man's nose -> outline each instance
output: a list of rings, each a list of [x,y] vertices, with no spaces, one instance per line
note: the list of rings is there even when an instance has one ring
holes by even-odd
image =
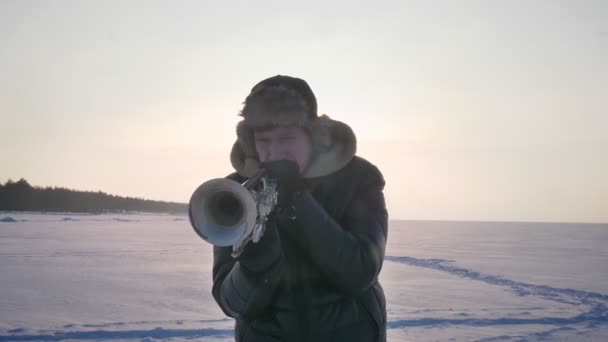
[[[274,142],[270,144],[268,151],[268,159],[272,161],[284,159],[286,155],[285,151],[280,144]]]

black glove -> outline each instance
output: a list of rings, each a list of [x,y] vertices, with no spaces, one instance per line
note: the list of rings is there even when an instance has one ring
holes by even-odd
[[[260,167],[266,169],[268,178],[277,181],[278,203],[278,208],[285,208],[291,205],[296,198],[296,195],[301,192],[306,190],[306,181],[300,174],[298,165],[294,161],[283,159],[284,160],[270,161],[261,163]]]
[[[282,253],[281,241],[274,222],[269,220],[266,226],[265,232],[258,243],[255,243],[251,241],[246,244],[242,253],[238,257],[240,264],[248,270],[256,273],[265,272],[275,265],[281,257]]]

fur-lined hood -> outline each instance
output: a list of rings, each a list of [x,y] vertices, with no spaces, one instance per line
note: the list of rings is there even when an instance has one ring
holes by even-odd
[[[321,115],[310,122],[310,130],[312,138],[313,148],[313,155],[311,159],[311,163],[306,169],[303,175],[306,178],[313,178],[327,175],[335,172],[343,168],[356,155],[356,137],[353,131],[347,124],[331,119],[326,115]],[[255,148],[253,137],[253,131],[250,126],[243,119],[237,126],[237,140],[233,145],[230,157],[232,165],[237,172],[242,176],[248,178],[254,175],[259,170],[259,162]]]

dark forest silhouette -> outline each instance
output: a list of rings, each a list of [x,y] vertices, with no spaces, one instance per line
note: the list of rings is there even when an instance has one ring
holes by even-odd
[[[57,212],[78,212],[97,213],[130,211],[164,213],[187,213],[187,204],[182,203],[147,200],[143,199],[110,195],[103,192],[80,191],[57,187],[43,187],[32,186],[23,178],[16,182],[9,179],[5,185],[0,184],[0,210],[7,211],[34,211]]]

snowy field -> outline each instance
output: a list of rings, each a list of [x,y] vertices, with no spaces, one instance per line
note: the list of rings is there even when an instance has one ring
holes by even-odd
[[[233,341],[233,321],[222,314],[210,295],[212,257],[211,248],[192,231],[186,217],[165,215],[117,215],[47,214],[0,212],[0,341],[47,341],[70,340],[103,341]],[[408,221],[395,221],[390,224],[387,255],[380,279],[387,295],[388,341],[608,341],[608,224],[492,223]]]

